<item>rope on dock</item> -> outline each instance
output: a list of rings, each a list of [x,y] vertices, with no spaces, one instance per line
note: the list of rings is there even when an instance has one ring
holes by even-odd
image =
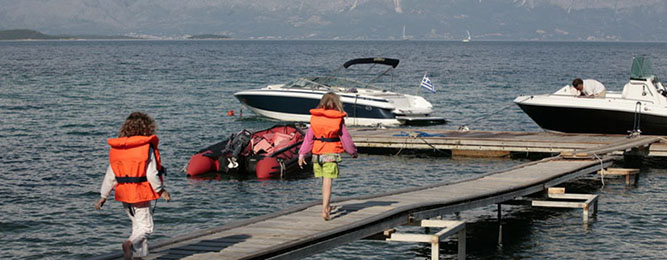
[[[487,119],[491,116],[505,110],[506,109],[510,107],[515,105],[514,103],[520,103],[528,99],[532,98],[532,96],[529,96],[518,102],[515,102],[511,104],[503,107],[493,112],[478,118],[470,122],[464,124],[459,127],[459,129],[469,129],[468,126],[479,121],[483,119]]]
[[[605,185],[604,178],[605,171],[604,169],[603,162],[599,156],[595,153],[593,153],[594,157],[600,161],[601,168],[600,171],[602,186],[601,185],[601,190],[603,189]]]
[[[404,142],[404,146],[400,148],[399,149],[395,156],[399,155],[403,149],[407,147],[408,143],[408,140],[411,138],[415,139],[419,138],[421,140],[435,151],[436,151],[440,153],[445,153],[430,143],[425,139],[418,133],[414,132],[409,132],[411,133],[407,133],[407,136]]]
[[[441,153],[443,152],[441,151],[433,145],[427,141],[422,137],[417,137],[420,139],[426,144],[432,148],[435,149],[433,150]]]
[[[407,139],[405,139],[403,147],[401,147],[395,155],[396,156],[398,156],[404,148],[406,148],[408,144],[408,139],[411,137],[409,136],[407,137],[405,138]]]

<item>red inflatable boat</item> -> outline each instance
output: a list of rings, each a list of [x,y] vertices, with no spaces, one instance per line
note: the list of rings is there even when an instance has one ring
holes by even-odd
[[[301,129],[293,125],[277,125],[267,129],[255,132],[244,130],[234,134],[227,140],[214,144],[198,152],[192,156],[188,164],[186,174],[190,176],[196,176],[212,172],[247,175],[254,175],[260,179],[286,178],[307,170],[298,168],[298,150],[303,141],[305,134]]]

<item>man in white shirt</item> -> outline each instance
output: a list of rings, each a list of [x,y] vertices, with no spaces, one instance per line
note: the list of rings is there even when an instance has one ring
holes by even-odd
[[[590,97],[597,97],[604,98],[606,94],[606,90],[603,84],[597,80],[591,79],[587,79],[583,80],[579,78],[575,78],[572,83],[572,86],[580,92],[581,96]]]

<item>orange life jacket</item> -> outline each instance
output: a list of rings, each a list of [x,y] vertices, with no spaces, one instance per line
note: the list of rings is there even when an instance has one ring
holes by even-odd
[[[159,140],[157,136],[153,135],[149,136],[138,136],[114,138],[107,139],[110,146],[109,161],[117,180],[117,184],[115,188],[115,200],[127,203],[135,203],[154,200],[160,198],[148,181],[146,176],[147,170],[147,163],[150,157],[150,148],[153,148],[158,171],[162,171],[162,169],[158,147]]]
[[[311,116],[310,123],[314,136],[314,142],[312,152],[314,154],[343,153],[344,149],[339,137],[341,126],[343,119],[348,114],[337,110],[317,108],[317,109],[310,109]]]

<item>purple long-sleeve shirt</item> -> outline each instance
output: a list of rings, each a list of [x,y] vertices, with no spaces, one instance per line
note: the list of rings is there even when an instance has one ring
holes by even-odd
[[[345,152],[351,155],[357,155],[357,149],[344,123],[342,123],[340,128],[341,133],[339,137],[344,148]],[[306,154],[311,153],[314,141],[314,134],[310,126],[307,131],[306,135],[302,144],[299,151],[299,157],[304,158]]]

